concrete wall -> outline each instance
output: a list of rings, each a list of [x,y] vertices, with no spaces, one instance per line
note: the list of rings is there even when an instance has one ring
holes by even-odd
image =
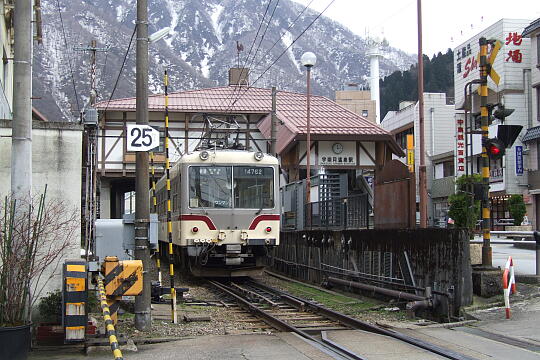
[[[336,99],[336,103],[357,114],[364,117],[363,113],[364,109],[368,111],[368,115],[366,118],[370,121],[374,123],[376,122],[376,101],[372,100],[371,99],[370,91],[358,90],[344,90],[340,91],[336,91],[335,94]]]
[[[376,275],[376,279],[382,276],[398,278],[405,278],[399,269],[407,269],[403,258],[403,252],[407,254],[417,286],[422,287],[431,286],[434,290],[442,292],[453,292],[454,296],[452,314],[457,316],[461,307],[472,303],[472,273],[470,261],[469,240],[465,231],[441,229],[419,229],[415,230],[390,229],[386,230],[323,231],[282,232],[280,239],[280,246],[274,250],[274,257],[271,261],[273,269],[299,279],[319,284],[328,276],[343,277],[336,274],[345,271]],[[437,310],[444,315],[444,306]],[[388,287],[374,282],[373,285]],[[365,280],[349,279],[369,283]]]
[[[33,176],[32,181],[34,195],[42,193],[47,184],[47,200],[52,201],[56,199],[63,199],[79,215],[81,210],[81,199],[82,127],[74,124],[62,123],[34,122],[33,126],[32,143],[33,150],[32,161]],[[3,197],[9,193],[11,178],[11,121],[0,120],[0,195]],[[79,216],[77,230],[70,242],[70,246],[61,260],[62,264],[65,259],[80,259],[80,218]],[[59,267],[51,266],[43,278],[52,277],[42,293],[43,296],[48,292],[61,287],[61,263]]]

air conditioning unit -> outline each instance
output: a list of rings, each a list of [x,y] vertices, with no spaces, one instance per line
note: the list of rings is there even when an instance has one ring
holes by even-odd
[[[98,124],[98,114],[97,109],[93,108],[87,108],[83,114],[83,123],[84,125],[93,126],[97,126]]]

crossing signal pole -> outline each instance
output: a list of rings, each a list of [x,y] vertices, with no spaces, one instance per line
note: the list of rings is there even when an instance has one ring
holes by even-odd
[[[504,123],[506,117],[513,113],[514,109],[507,109],[501,104],[488,104],[488,90],[487,81],[488,75],[498,85],[501,78],[493,68],[495,58],[502,45],[500,41],[496,40],[490,40],[483,37],[479,38],[480,52],[480,109],[482,140],[482,229],[483,235],[482,258],[482,267],[492,267],[492,249],[490,243],[490,234],[491,220],[489,194],[490,160],[495,160],[500,159],[504,156],[506,148],[510,148],[523,128],[519,125],[513,125],[499,124],[497,130],[497,136],[494,138],[489,138],[489,126],[492,120],[492,113],[495,107],[498,107],[493,114],[494,117]],[[491,53],[488,59],[488,45],[492,46]]]
[[[482,142],[482,183],[483,187],[482,196],[482,231],[483,235],[482,258],[482,265],[488,267],[492,267],[492,249],[490,245],[490,215],[489,192],[489,179],[490,175],[488,154],[487,149],[487,143],[489,136],[489,129],[488,94],[487,80],[488,72],[487,54],[488,50],[488,42],[486,38],[482,37],[479,39],[480,51],[480,99]]]

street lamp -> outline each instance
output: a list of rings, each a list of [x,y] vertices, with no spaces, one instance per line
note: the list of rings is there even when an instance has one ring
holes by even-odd
[[[306,205],[310,204],[310,190],[311,186],[310,175],[311,168],[310,167],[310,151],[311,147],[310,128],[310,77],[311,69],[316,63],[316,57],[314,53],[310,52],[306,52],[301,56],[301,61],[302,65],[306,67],[307,71],[307,111],[306,115],[307,123],[307,136],[306,167]],[[311,210],[308,206],[307,219],[311,227]]]

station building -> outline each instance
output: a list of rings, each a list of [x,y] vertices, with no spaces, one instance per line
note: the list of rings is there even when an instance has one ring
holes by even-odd
[[[194,151],[209,123],[219,124],[221,120],[233,122],[238,129],[238,140],[248,149],[270,153],[272,113],[272,90],[247,86],[249,80],[239,78],[238,71],[231,69],[229,86],[169,93],[169,118],[172,147],[170,155],[172,164],[183,155]],[[310,132],[312,144],[310,153],[311,175],[318,177],[322,174],[345,174],[345,183],[351,191],[367,192],[365,173],[372,177],[390,159],[392,154],[403,156],[403,152],[389,132],[365,118],[322,96],[311,96]],[[135,154],[128,152],[125,137],[126,124],[135,123],[136,98],[128,98],[97,103],[99,115],[97,162],[99,209],[99,218],[120,218],[126,211],[125,194],[134,191],[135,169]],[[277,90],[276,103],[277,130],[276,153],[281,160],[282,174],[282,185],[303,180],[307,177],[306,144],[307,127],[306,106],[306,94]],[[149,121],[151,126],[164,130],[164,94],[149,96]],[[159,177],[163,172],[164,153],[158,151],[156,155],[157,171]],[[230,132],[231,128],[220,128],[216,125],[215,132]],[[318,189],[312,189],[312,194],[322,194]],[[321,199],[314,195],[311,201],[316,202]],[[318,182],[314,181],[311,186],[318,187]]]
[[[455,166],[456,177],[466,174],[481,173],[481,134],[474,134],[465,138],[463,132],[463,124],[472,124],[472,130],[479,130],[479,121],[475,120],[480,111],[480,97],[477,91],[479,85],[470,82],[479,79],[479,40],[482,36],[488,39],[499,39],[503,44],[493,64],[493,68],[501,78],[498,85],[488,76],[488,104],[503,104],[506,108],[515,109],[513,113],[504,120],[505,125],[522,125],[523,129],[512,147],[506,150],[506,155],[500,160],[490,162],[490,178],[491,224],[494,229],[504,229],[496,226],[500,219],[509,219],[507,200],[513,194],[522,194],[530,209],[532,204],[525,165],[531,152],[523,137],[532,123],[530,94],[531,80],[531,39],[522,35],[524,30],[531,22],[530,20],[510,19],[502,19],[454,48],[454,79],[456,119],[455,134]],[[501,122],[495,118],[489,129],[490,138],[497,135],[497,127]],[[536,66],[533,71],[538,72]]]

